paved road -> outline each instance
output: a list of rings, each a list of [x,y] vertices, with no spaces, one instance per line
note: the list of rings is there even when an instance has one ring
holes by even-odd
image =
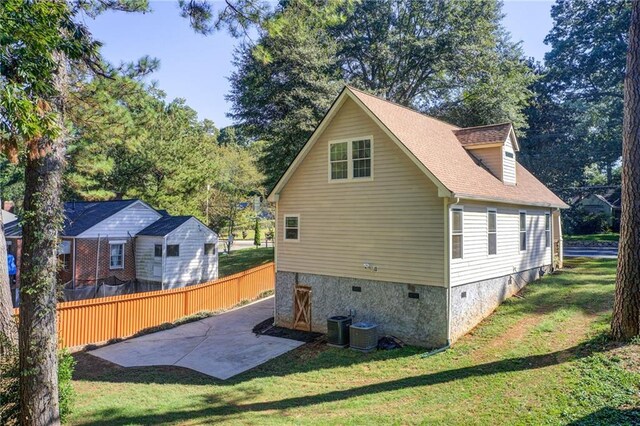
[[[611,258],[609,259],[617,258],[618,251],[618,247],[564,247],[564,257],[582,257],[605,258]]]
[[[172,365],[184,367],[221,379],[227,379],[301,346],[304,342],[264,335],[257,336],[251,331],[254,326],[273,316],[274,298],[270,298],[215,316],[167,330],[127,340],[89,352],[91,354],[125,367]]]
[[[253,240],[235,240],[232,246],[232,251],[241,250],[243,249],[254,248]],[[221,252],[225,251],[225,246],[226,240],[224,241],[220,240],[219,245],[219,251]],[[272,247],[272,243],[270,241],[269,243],[269,247]],[[261,246],[261,247],[265,247],[264,242],[264,240]]]

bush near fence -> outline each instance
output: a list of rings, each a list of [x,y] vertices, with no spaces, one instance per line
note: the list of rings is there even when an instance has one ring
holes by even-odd
[[[273,262],[210,282],[182,288],[60,303],[57,306],[58,333],[61,347],[71,347],[107,341],[111,339],[128,337],[143,329],[174,321],[182,317],[202,311],[211,311],[228,309],[243,301],[253,300],[275,287],[275,270]],[[19,309],[15,309],[14,314],[19,315]]]

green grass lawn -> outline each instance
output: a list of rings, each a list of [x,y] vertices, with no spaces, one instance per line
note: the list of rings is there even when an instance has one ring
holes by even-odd
[[[568,241],[597,241],[601,242],[608,241],[606,242],[613,241],[619,241],[619,233],[602,233],[600,234],[578,235],[566,235],[562,238]]]
[[[251,248],[233,251],[229,255],[220,251],[219,258],[219,276],[222,277],[230,275],[273,261],[274,251],[272,247],[267,248],[262,247],[260,248]]]
[[[578,259],[567,262],[567,269],[528,286],[519,298],[511,298],[471,333],[460,340],[448,351],[423,359],[424,349],[412,347],[366,354],[332,348],[316,343],[304,346],[230,380],[221,381],[187,370],[173,367],[157,368],[122,368],[82,353],[77,356],[79,363],[74,382],[77,398],[70,423],[81,425],[170,424],[372,424],[537,425],[640,424],[640,384],[640,345],[617,346],[606,339],[614,289],[615,261]]]

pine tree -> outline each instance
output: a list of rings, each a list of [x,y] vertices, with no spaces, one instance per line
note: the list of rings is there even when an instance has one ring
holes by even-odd
[[[634,1],[633,5],[629,35],[629,47],[627,57],[624,97],[624,130],[623,134],[621,226],[615,299],[612,322],[612,336],[617,339],[626,340],[640,335],[640,1]]]

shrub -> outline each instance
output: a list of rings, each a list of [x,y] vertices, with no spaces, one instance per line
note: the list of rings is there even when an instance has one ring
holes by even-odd
[[[17,348],[12,348],[9,353],[0,360],[0,424],[5,425],[13,425],[18,424],[19,408],[19,361]],[[59,411],[62,422],[68,417],[71,412],[75,394],[72,384],[72,376],[75,365],[75,360],[67,350],[59,352],[58,365]]]
[[[602,213],[590,213],[581,208],[572,208],[565,213],[563,219],[563,225],[565,226],[567,233],[575,235],[583,235],[610,232],[609,220],[608,216]]]
[[[58,367],[59,408],[60,418],[63,423],[70,414],[75,396],[75,392],[72,385],[72,378],[76,363],[75,359],[71,355],[68,350],[64,349],[59,352]]]

